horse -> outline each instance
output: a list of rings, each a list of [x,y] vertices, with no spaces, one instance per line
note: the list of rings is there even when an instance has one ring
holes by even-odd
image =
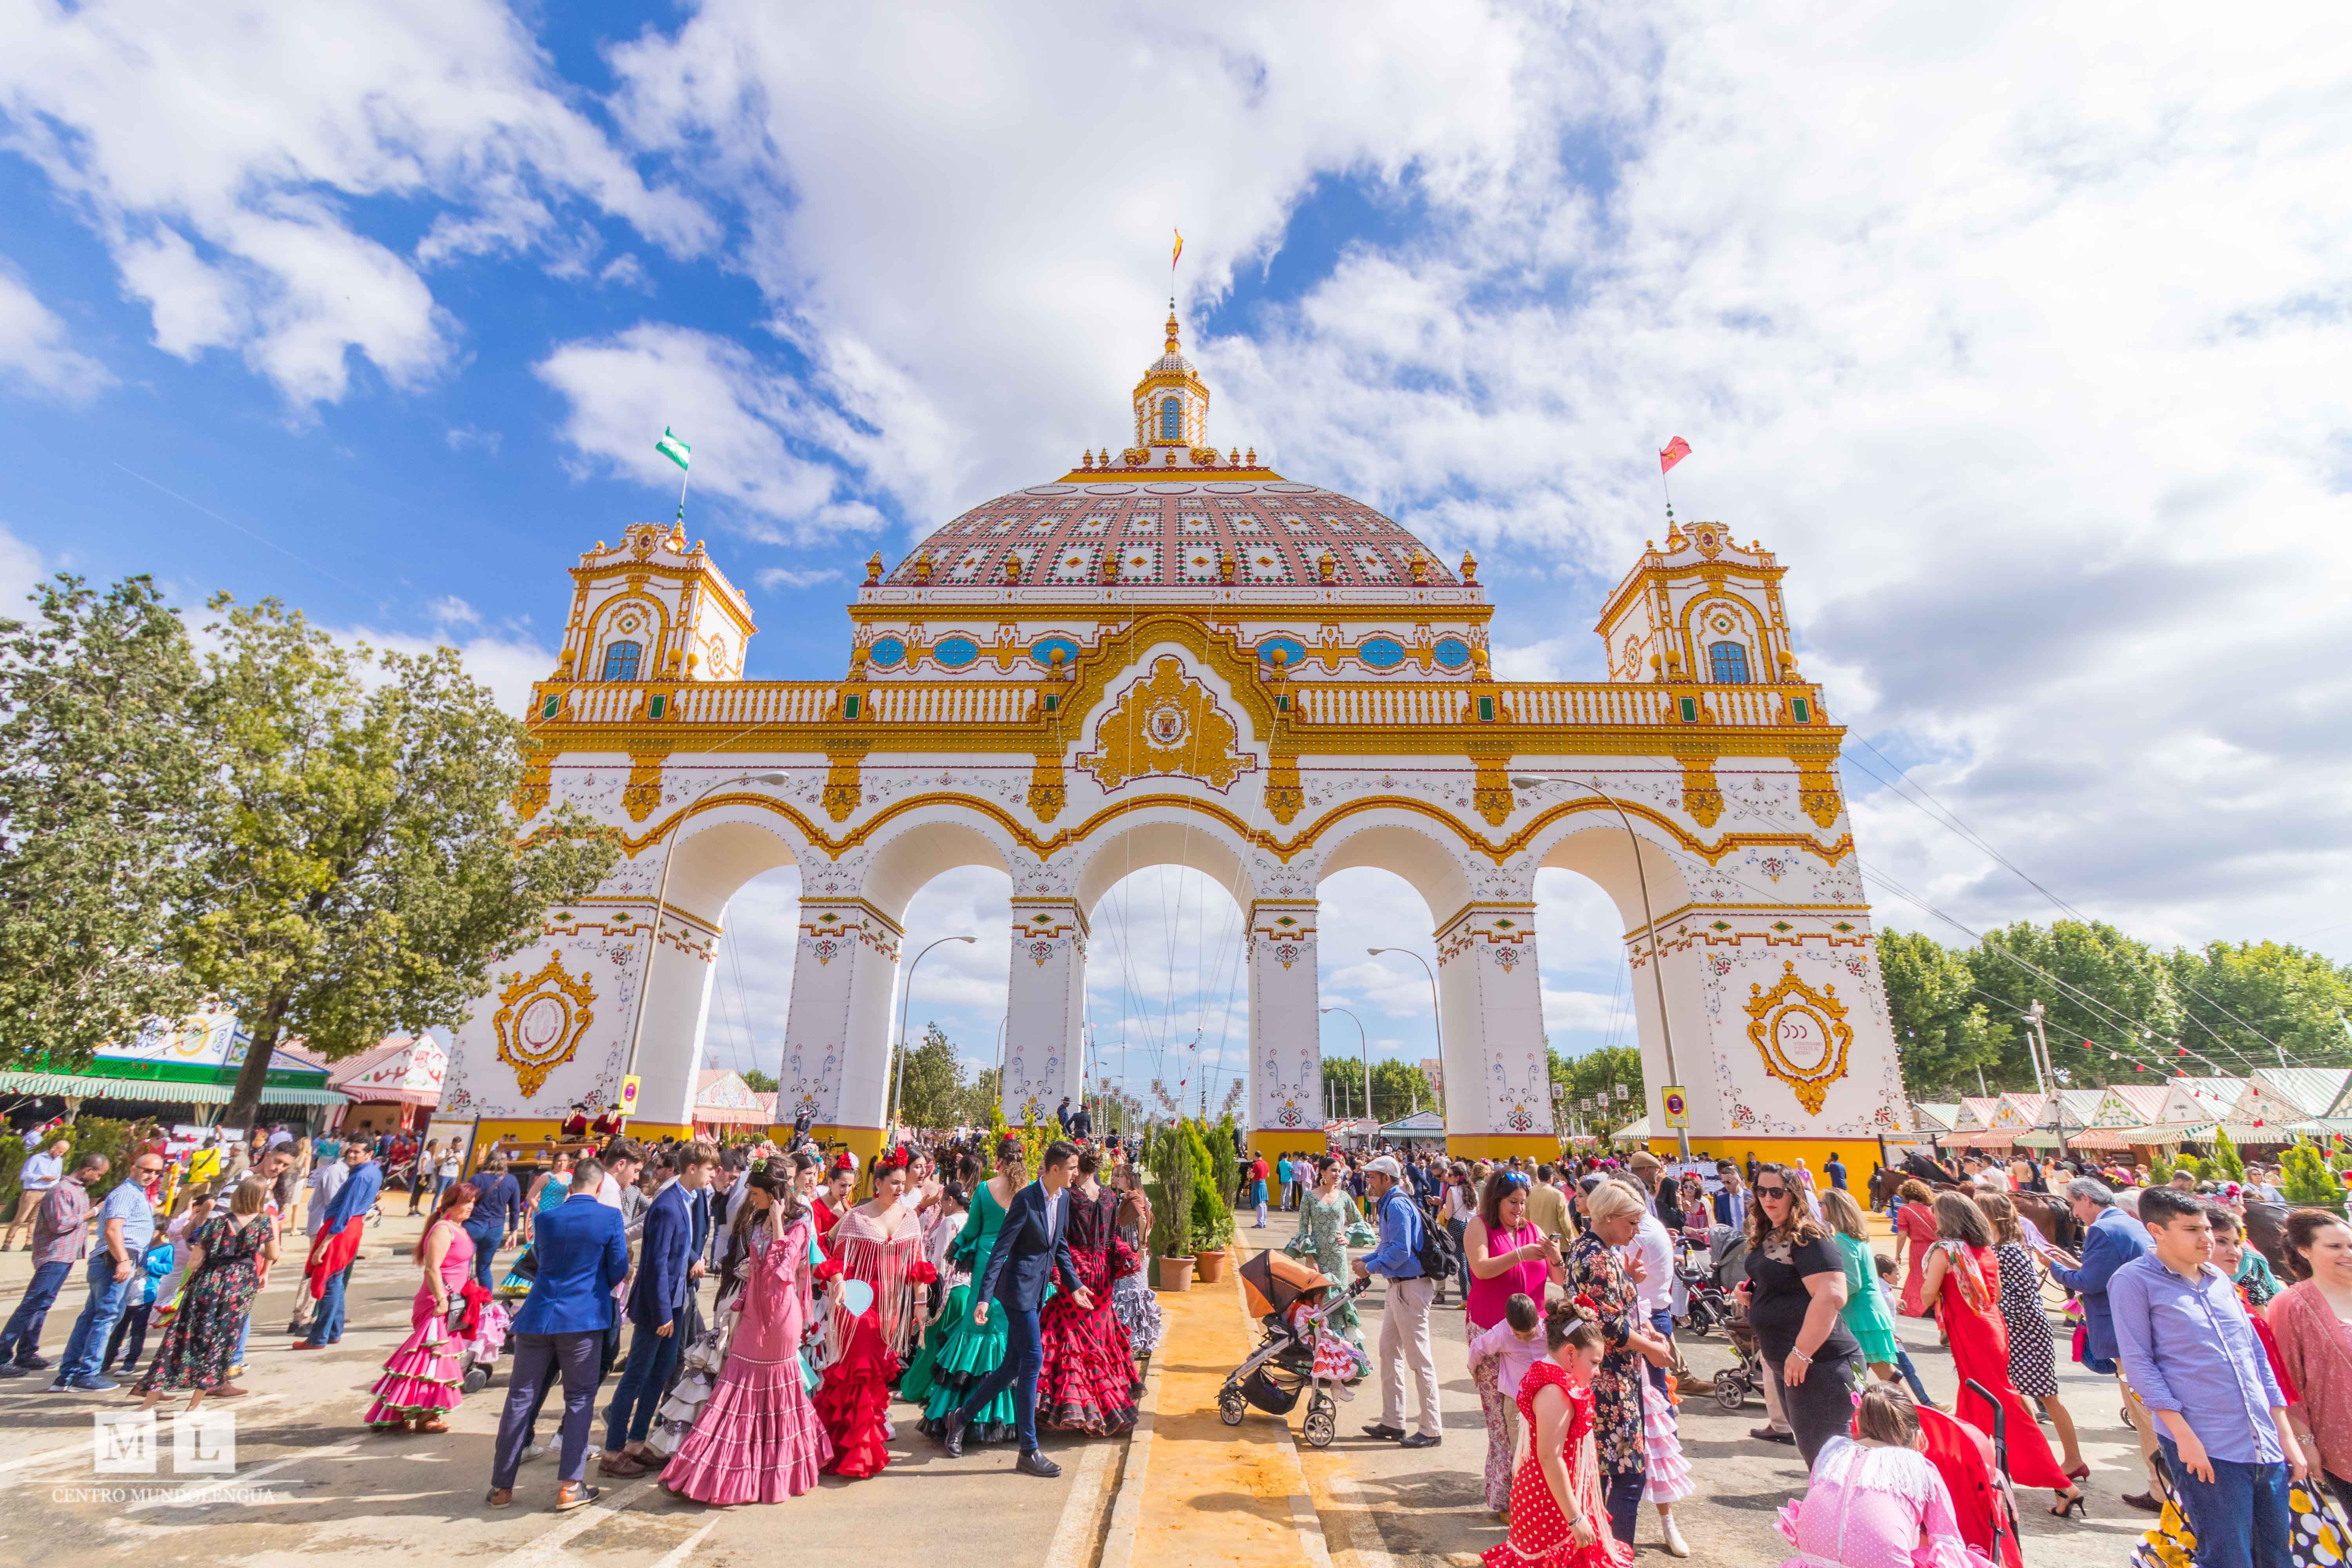
[[[1974,1198],[1981,1189],[1953,1178],[1944,1169],[1914,1150],[1896,1169],[1881,1166],[1873,1171],[1869,1187],[1873,1208],[1881,1212],[1906,1181],[1918,1179],[1936,1191],[1956,1191]],[[2018,1214],[2053,1245],[2072,1252],[2079,1243],[2082,1228],[2065,1200],[2053,1194],[2016,1190],[2008,1194]]]

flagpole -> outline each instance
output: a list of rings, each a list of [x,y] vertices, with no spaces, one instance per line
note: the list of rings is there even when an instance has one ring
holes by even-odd
[[[680,494],[677,515],[678,525],[682,528],[688,484],[690,479],[690,468],[682,471]]]

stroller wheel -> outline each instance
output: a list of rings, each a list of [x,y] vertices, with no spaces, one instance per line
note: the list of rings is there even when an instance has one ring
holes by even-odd
[[[1703,1314],[1694,1311],[1685,1324],[1685,1331],[1696,1338],[1707,1338],[1712,1324],[1710,1320]]]
[[[1230,1427],[1240,1425],[1246,1412],[1246,1399],[1239,1384],[1229,1381],[1221,1388],[1218,1399],[1218,1411],[1222,1421]]]
[[[1746,1381],[1738,1373],[1717,1373],[1711,1391],[1718,1406],[1727,1411],[1738,1411],[1744,1405],[1748,1391]]]
[[[1318,1449],[1329,1447],[1336,1435],[1336,1404],[1328,1395],[1318,1393],[1312,1402],[1302,1425],[1302,1436],[1309,1445]]]

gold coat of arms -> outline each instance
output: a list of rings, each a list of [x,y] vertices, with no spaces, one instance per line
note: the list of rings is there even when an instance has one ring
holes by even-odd
[[[551,957],[541,971],[527,979],[518,975],[500,995],[501,1005],[492,1017],[499,1058],[512,1068],[524,1099],[534,1099],[553,1068],[571,1059],[593,1019],[593,991],[585,975],[574,978],[564,972],[560,956]]]
[[[1793,963],[1784,962],[1784,974],[1770,990],[1754,984],[1745,1009],[1750,1020],[1748,1032],[1769,1074],[1788,1084],[1811,1114],[1820,1115],[1830,1085],[1843,1076],[1853,1030],[1844,1022],[1847,1007],[1836,999],[1833,984],[1817,992],[1796,974]]]
[[[1198,778],[1222,792],[1242,773],[1255,769],[1255,759],[1237,752],[1237,728],[1205,685],[1187,673],[1179,658],[1165,655],[1155,661],[1149,676],[1132,682],[1097,724],[1095,752],[1079,753],[1075,760],[1107,791],[1144,774],[1171,774]]]

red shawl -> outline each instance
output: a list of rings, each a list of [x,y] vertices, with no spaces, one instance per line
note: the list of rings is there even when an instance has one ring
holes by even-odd
[[[312,1300],[322,1300],[327,1280],[355,1259],[362,1238],[365,1215],[353,1215],[340,1231],[321,1234],[314,1243],[304,1268],[309,1293]]]

